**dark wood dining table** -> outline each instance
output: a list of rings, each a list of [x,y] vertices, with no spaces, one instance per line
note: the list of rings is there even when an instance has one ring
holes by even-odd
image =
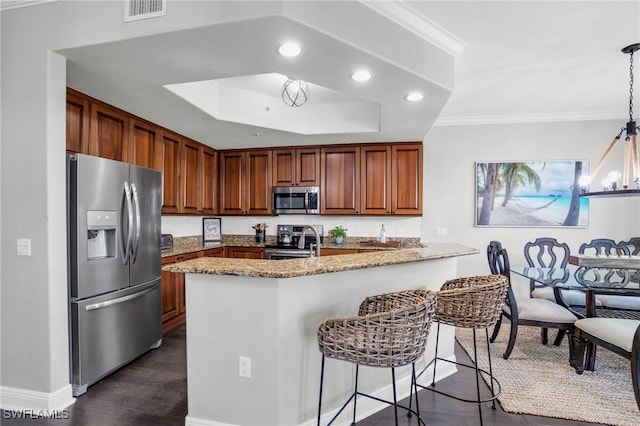
[[[638,272],[635,265],[630,268],[618,268],[578,266],[571,265],[566,268],[543,268],[524,266],[511,267],[512,272],[542,285],[561,289],[581,291],[585,293],[585,304],[584,308],[577,306],[567,306],[570,310],[580,317],[592,317],[599,316],[631,318],[640,319],[640,311],[618,310],[597,308],[596,303],[596,296],[600,294],[626,296],[640,296],[640,284],[638,280]],[[590,345],[587,350],[587,368],[593,369],[593,365],[595,361],[595,346]]]

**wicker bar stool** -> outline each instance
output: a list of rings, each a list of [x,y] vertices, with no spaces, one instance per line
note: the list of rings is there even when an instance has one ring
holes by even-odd
[[[356,364],[354,391],[327,425],[331,425],[353,399],[353,415],[352,426],[356,421],[356,406],[357,396],[362,396],[393,405],[395,412],[395,421],[398,426],[398,408],[395,379],[395,368],[412,364],[412,386],[415,386],[415,362],[424,352],[436,304],[435,293],[424,290],[410,290],[394,293],[390,293],[369,297],[362,302],[357,316],[325,320],[319,327],[317,335],[319,349],[322,355],[317,425],[320,425],[322,410],[322,397],[325,363],[325,358],[332,358]],[[393,396],[393,401],[388,401],[358,391],[358,373],[360,366],[391,368]],[[416,400],[416,413],[420,423],[425,424],[420,418]],[[409,411],[410,408],[399,406]]]
[[[480,424],[483,424],[481,403],[492,402],[492,408],[495,408],[495,402],[501,391],[500,383],[493,375],[489,343],[488,328],[494,325],[501,314],[508,287],[508,281],[506,277],[497,275],[488,275],[486,276],[471,276],[446,281],[437,293],[437,302],[434,320],[437,321],[436,348],[434,361],[433,380],[430,386],[417,385],[417,386],[464,402],[477,403],[480,417]],[[474,366],[438,357],[438,346],[440,323],[462,328],[469,328],[473,329],[474,351]],[[477,396],[475,400],[465,399],[455,395],[436,390],[435,386],[436,368],[439,361],[452,363],[462,367],[473,368],[476,374],[476,388]],[[489,365],[489,371],[478,368],[476,330],[485,330],[485,335]],[[480,374],[486,374],[490,379],[491,397],[483,400],[480,395]],[[431,364],[431,363],[419,374],[421,375]]]

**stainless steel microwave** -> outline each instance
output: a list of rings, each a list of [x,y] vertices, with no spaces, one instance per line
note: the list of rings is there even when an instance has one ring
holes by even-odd
[[[309,186],[305,187],[299,186],[291,187],[272,187],[272,199],[273,213],[277,215],[280,214],[320,214],[320,190],[318,186]]]

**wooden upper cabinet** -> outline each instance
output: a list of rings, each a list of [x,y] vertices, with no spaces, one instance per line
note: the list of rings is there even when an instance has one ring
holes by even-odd
[[[160,129],[156,126],[146,121],[135,118],[131,118],[129,122],[129,148],[124,159],[128,163],[147,168],[162,171],[161,162],[159,161],[160,155]]]
[[[271,203],[272,194],[271,193],[272,171],[272,150],[261,150],[259,151],[250,151],[246,152],[245,188],[246,192],[246,201],[245,214],[256,215],[268,215],[272,214]]]
[[[360,155],[361,165],[360,171],[361,175],[361,214],[386,215],[393,213],[391,204],[393,188],[392,183],[392,149],[390,145],[386,144],[378,144],[376,145],[369,145],[361,147],[361,151]]]
[[[219,153],[219,170],[220,210],[220,214],[239,215],[244,214],[244,170],[245,156],[243,151],[225,151]]]
[[[273,150],[273,165],[272,170],[273,180],[272,182],[273,186],[316,186],[320,185],[320,148],[301,148],[299,149],[277,149]]]
[[[359,214],[360,204],[360,148],[356,146],[344,146],[340,147],[329,147],[321,149],[321,214],[344,214],[348,215]]]
[[[423,147],[421,143],[413,144],[398,144],[392,146],[392,166],[391,168],[393,192],[391,209],[393,214],[400,215],[422,215],[423,209],[422,205],[423,155]]]
[[[271,172],[272,154],[270,150],[256,150],[254,151],[224,151],[219,153],[219,164],[220,214],[237,215],[271,215],[271,185],[272,179]]]
[[[181,155],[181,144],[182,138],[178,135],[169,131],[163,130],[160,137],[160,160],[161,170],[163,174],[163,197],[162,214],[175,214],[180,213],[182,194],[180,181]]]
[[[218,170],[217,165],[217,151],[212,148],[205,146],[200,146],[200,161],[202,173],[200,175],[201,194],[199,208],[199,212],[207,214],[217,214],[217,182],[218,184],[217,175]]]
[[[120,161],[125,161],[126,155],[128,148],[129,122],[129,115],[122,111],[104,104],[96,102],[91,102],[90,123],[89,155]]]
[[[78,92],[76,92],[71,89],[67,89],[66,102],[66,151],[69,153],[81,153],[88,154],[89,150],[90,107],[90,99]]]
[[[181,195],[182,203],[180,207],[180,213],[195,214],[200,211],[199,203],[200,201],[200,176],[202,172],[200,158],[200,144],[191,140],[184,138],[181,147],[181,171],[180,175],[181,185]]]

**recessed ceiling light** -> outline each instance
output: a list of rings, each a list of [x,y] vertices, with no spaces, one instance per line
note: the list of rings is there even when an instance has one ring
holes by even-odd
[[[287,42],[283,44],[278,48],[278,52],[282,55],[286,57],[293,57],[298,56],[301,52],[301,46],[298,44],[294,42]]]
[[[355,81],[361,82],[368,81],[372,76],[372,75],[369,71],[365,70],[358,70],[351,74],[351,78]]]
[[[423,95],[419,92],[411,92],[404,97],[404,99],[411,102],[415,102],[419,101],[423,99]]]

